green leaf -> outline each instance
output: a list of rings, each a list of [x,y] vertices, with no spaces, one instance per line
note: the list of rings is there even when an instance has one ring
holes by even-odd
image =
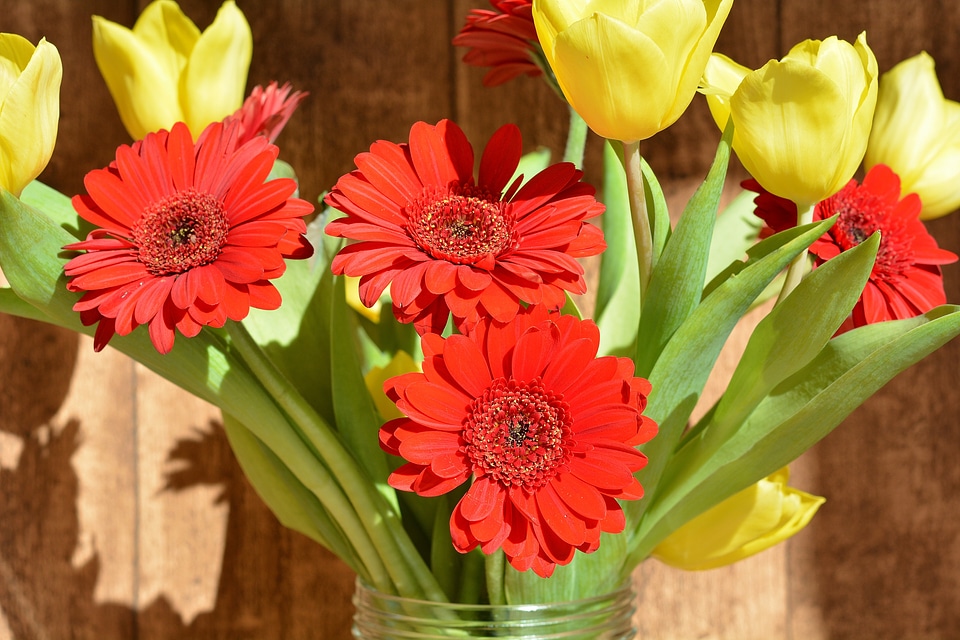
[[[606,207],[601,222],[607,247],[601,256],[598,286],[594,317],[600,329],[601,341],[600,354],[630,353],[634,351],[640,315],[640,291],[636,249],[623,165],[613,145],[608,140],[604,145],[603,201]]]
[[[81,231],[81,226],[86,224],[79,217],[72,205],[69,197],[38,181],[33,181],[23,191],[20,198],[22,202],[41,212],[55,224],[65,230],[72,236],[73,240],[82,239],[84,235]]]
[[[678,480],[662,490],[648,509],[640,530],[633,560],[641,560],[671,532],[700,513],[792,461],[838,426],[847,416],[896,375],[960,334],[960,306],[940,306],[920,317],[871,325],[848,332],[830,341],[811,362],[775,387],[731,437],[706,458],[699,451],[701,438],[688,441],[669,464],[682,468],[682,473],[674,474]]]
[[[670,218],[666,200],[661,187],[652,169],[645,160],[641,158],[641,169],[644,181],[644,190],[647,211],[651,221],[653,253],[651,267],[655,269],[671,232]]]
[[[378,436],[381,420],[364,382],[357,350],[356,328],[352,321],[353,317],[347,305],[343,277],[335,277],[334,293],[326,310],[329,315],[330,341],[327,351],[330,355],[329,365],[332,372],[332,389],[333,405],[337,428],[344,443],[358,463],[365,469],[371,480],[382,486],[382,490],[398,512],[395,492],[385,484],[390,471],[386,459],[387,454],[380,449]]]
[[[714,162],[706,178],[689,201],[652,274],[646,298],[643,302],[635,358],[636,376],[647,377],[664,346],[674,332],[698,305],[701,300],[712,232],[723,188],[730,152],[730,139],[734,130],[730,127],[718,147]]]
[[[284,526],[299,532],[329,549],[358,573],[365,574],[365,569],[336,521],[332,520],[319,501],[290,471],[285,464],[246,427],[238,420],[229,414],[223,413],[223,425],[231,447],[245,475],[258,494],[270,508]]]
[[[250,334],[299,392],[329,424],[335,424],[330,373],[330,342],[329,301],[333,293],[333,276],[328,267],[335,251],[331,251],[322,231],[327,217],[322,215],[308,225],[307,238],[314,247],[315,254],[307,260],[287,260],[285,273],[279,278],[271,281],[281,294],[282,305],[276,310],[252,309],[243,322]]]
[[[652,387],[645,413],[659,424],[659,434],[641,448],[649,459],[648,465],[636,475],[647,491],[645,499],[625,505],[629,523],[635,524],[658,489],[657,484],[670,455],[677,445],[723,345],[736,324],[750,306],[751,302],[777,274],[797,255],[830,228],[834,220],[829,220],[788,230],[766,239],[750,250],[747,262],[731,266],[730,274],[694,311],[678,329],[663,350],[649,377]]]
[[[747,250],[757,242],[759,232],[763,225],[761,219],[755,215],[754,197],[755,193],[743,190],[718,216],[715,224],[707,267],[706,281],[709,282],[735,261],[742,260],[746,254]]]
[[[875,234],[868,240],[826,262],[813,271],[757,325],[707,429],[707,438],[716,444],[730,436],[773,387],[802,367],[816,356],[846,318],[862,293],[873,266],[880,238]]]

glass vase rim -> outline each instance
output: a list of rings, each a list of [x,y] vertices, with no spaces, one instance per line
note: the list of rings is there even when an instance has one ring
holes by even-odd
[[[357,589],[361,589],[372,594],[376,597],[389,602],[400,602],[413,605],[418,604],[436,607],[450,607],[465,611],[525,611],[534,612],[572,605],[586,606],[627,595],[633,596],[633,581],[629,576],[612,589],[602,594],[589,596],[584,598],[535,603],[499,604],[467,603],[428,600],[385,593],[366,582],[358,575],[355,580]]]

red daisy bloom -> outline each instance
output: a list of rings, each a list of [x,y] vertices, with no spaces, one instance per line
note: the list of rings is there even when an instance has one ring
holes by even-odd
[[[175,329],[187,337],[195,336],[204,325],[222,327],[227,319],[242,320],[252,307],[272,310],[280,305],[280,294],[268,280],[281,276],[285,268],[284,258],[307,258],[313,250],[303,235],[307,230],[302,217],[312,212],[314,206],[293,196],[297,186],[293,179],[279,179],[265,182],[279,150],[259,135],[244,145],[237,145],[237,127],[214,122],[194,142],[186,125],[177,122],[171,130],[152,133],[132,146],[121,145],[111,166],[88,173],[84,180],[88,195],[75,195],[72,202],[79,216],[98,227],[83,240],[63,248],[86,251],[65,264],[69,290],[86,292],[74,306],[85,325],[98,324],[94,349],[101,350],[115,333],[126,335],[142,324],[148,324],[151,341],[162,354],[173,348]]]
[[[547,167],[521,187],[519,178],[508,186],[521,158],[522,144],[519,128],[508,124],[496,131],[483,152],[476,183],[473,177],[474,151],[459,126],[445,119],[435,126],[420,122],[411,128],[409,145],[379,141],[355,158],[358,169],[340,178],[325,202],[348,215],[329,222],[326,233],[359,241],[345,246],[332,261],[333,273],[360,277],[360,299],[370,308],[390,284],[395,316],[402,322],[414,322],[419,333],[441,333],[450,312],[462,330],[476,323],[481,315],[490,315],[500,322],[510,322],[522,304],[541,304],[557,310],[565,303],[565,290],[577,294],[585,292],[583,269],[575,258],[596,255],[606,247],[600,229],[584,220],[598,216],[605,208],[596,200],[594,188],[580,181],[583,174],[568,162]]]
[[[390,420],[380,429],[381,448],[408,461],[388,477],[390,486],[429,497],[447,493],[473,477],[472,484],[452,512],[450,524],[454,546],[463,554],[478,546],[488,554],[501,547],[511,564],[520,571],[531,569],[547,578],[558,564],[569,564],[576,550],[589,553],[598,549],[601,532],[618,533],[626,524],[618,499],[641,499],[643,490],[633,473],[645,466],[647,458],[634,447],[653,438],[658,428],[643,412],[650,389],[649,381],[635,377],[632,360],[610,356],[598,358],[599,332],[595,324],[535,307],[526,308],[508,325],[483,318],[472,333],[445,338],[432,333],[423,337],[423,373],[406,374],[386,381],[385,391],[407,417]]]
[[[814,222],[839,214],[836,224],[809,247],[818,265],[857,245],[876,231],[881,231],[881,240],[876,260],[867,284],[848,321],[842,330],[888,320],[914,317],[946,302],[940,265],[957,261],[957,255],[940,248],[919,219],[921,200],[915,193],[901,198],[900,178],[886,165],[874,165],[859,185],[853,179],[839,192],[814,206]],[[794,227],[797,221],[797,209],[794,203],[766,191],[753,179],[741,183],[744,188],[757,192],[755,213],[775,232]]]
[[[532,0],[489,0],[494,10],[474,9],[469,12],[465,24],[451,42],[456,46],[469,47],[469,51],[463,56],[463,62],[473,66],[491,68],[483,77],[483,84],[488,87],[497,86],[523,74],[534,77],[542,74],[542,69],[535,63],[535,56],[542,56],[532,16]]]
[[[298,91],[291,93],[292,86],[287,82],[280,88],[275,80],[266,87],[256,86],[238,111],[225,119],[225,124],[235,119],[239,124],[239,144],[243,144],[255,136],[260,135],[266,137],[269,142],[273,143],[301,102],[307,97],[308,93]]]

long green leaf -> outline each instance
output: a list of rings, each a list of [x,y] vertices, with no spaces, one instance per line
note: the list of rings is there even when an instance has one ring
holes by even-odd
[[[238,420],[229,414],[223,414],[223,425],[232,449],[245,475],[256,491],[283,525],[305,535],[329,549],[361,575],[366,575],[367,571],[346,539],[342,530],[336,521],[332,520],[316,497],[295,477],[281,460]]]
[[[652,274],[647,296],[643,303],[635,355],[636,375],[644,377],[648,375],[669,338],[701,301],[711,240],[725,178],[730,152],[730,140],[733,130],[732,125],[719,144],[714,162],[706,178],[689,201]]]
[[[685,472],[677,475],[680,480],[663,489],[649,508],[640,529],[633,560],[640,561],[671,532],[695,516],[795,459],[834,429],[853,411],[896,375],[960,334],[960,306],[941,306],[917,318],[871,325],[844,334],[830,341],[817,357],[775,388],[743,424],[739,430],[699,466],[695,466],[697,441],[690,441],[669,463],[684,468]]]
[[[650,216],[653,239],[653,257],[651,266],[654,270],[658,262],[671,233],[671,226],[669,212],[663,191],[652,169],[645,160],[641,157],[641,169],[644,181],[644,191],[648,215]]]
[[[880,239],[877,233],[868,240],[828,261],[813,271],[757,325],[707,429],[708,439],[715,443],[729,437],[773,387],[805,365],[816,356],[846,318],[861,294],[872,269]]]
[[[742,260],[749,248],[757,242],[762,223],[761,219],[754,214],[754,202],[755,193],[744,190],[733,199],[718,216],[715,224],[708,262],[706,280],[710,282],[734,261]]]
[[[601,337],[600,354],[628,354],[634,351],[640,315],[640,290],[636,248],[623,166],[612,144],[608,140],[604,145],[603,165],[604,169],[602,198],[606,208],[601,221],[607,247],[601,257],[598,287],[594,315]]]
[[[659,424],[659,435],[641,447],[649,459],[648,465],[637,474],[647,493],[647,498],[628,504],[625,508],[629,523],[635,524],[657,489],[657,483],[688,422],[690,415],[702,392],[708,376],[727,338],[752,301],[777,274],[797,255],[830,228],[835,220],[829,220],[788,230],[766,239],[751,249],[747,262],[733,267],[722,283],[698,306],[668,342],[649,377],[653,387],[645,412]]]
[[[333,404],[337,428],[344,443],[372,480],[382,486],[382,490],[398,512],[395,492],[384,484],[390,472],[386,459],[387,454],[380,449],[378,436],[381,420],[364,382],[357,350],[356,328],[353,322],[353,316],[347,306],[343,277],[335,278],[334,293],[327,308],[331,330],[330,341],[327,351],[330,355],[329,366],[332,373]]]

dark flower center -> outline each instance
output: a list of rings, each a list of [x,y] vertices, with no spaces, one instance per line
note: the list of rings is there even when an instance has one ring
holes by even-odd
[[[148,207],[137,224],[132,230],[133,240],[139,248],[139,258],[151,274],[158,276],[178,274],[214,261],[225,243],[229,229],[229,225],[222,203],[211,195],[188,189],[166,198]]]
[[[878,230],[881,232],[881,240],[871,278],[892,279],[899,277],[914,261],[910,235],[889,217],[892,212],[880,197],[860,185],[853,189],[844,189],[826,201],[825,218],[838,213],[839,217],[830,233],[843,252],[860,244]]]
[[[497,199],[484,190],[477,187],[453,184],[448,188],[427,188],[418,199],[407,205],[405,211],[408,221],[408,232],[420,248],[434,258],[446,260],[458,264],[473,264],[488,256],[496,256],[511,246],[514,222],[510,204]]]
[[[471,406],[464,433],[465,451],[478,475],[487,475],[505,487],[516,486],[532,491],[545,485],[569,457],[572,443],[569,408],[560,397],[546,391],[538,377],[527,384],[501,378],[493,383]]]

